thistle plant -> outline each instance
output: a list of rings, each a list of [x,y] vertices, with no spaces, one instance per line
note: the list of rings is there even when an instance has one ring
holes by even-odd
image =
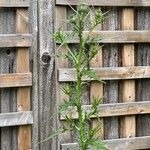
[[[87,4],[82,4],[78,5],[76,10],[74,10],[74,14],[69,17],[68,21],[71,25],[73,29],[71,32],[66,32],[60,29],[54,33],[54,37],[56,42],[60,44],[58,51],[59,51],[61,47],[66,48],[68,52],[65,56],[65,58],[71,61],[76,71],[77,78],[73,85],[67,84],[63,87],[61,89],[69,98],[65,100],[63,104],[59,108],[59,113],[63,113],[65,118],[68,125],[67,128],[65,125],[61,127],[57,130],[49,137],[51,138],[60,134],[64,132],[70,131],[74,131],[77,135],[77,139],[80,149],[81,150],[86,150],[90,147],[94,147],[95,149],[102,150],[106,150],[105,146],[98,136],[95,135],[100,131],[101,127],[99,124],[97,127],[90,127],[86,125],[92,122],[91,116],[98,116],[99,112],[99,107],[101,103],[101,98],[97,97],[93,97],[91,109],[88,113],[82,106],[83,102],[83,97],[82,95],[84,87],[90,82],[90,80],[95,80],[99,82],[102,82],[100,78],[96,74],[90,67],[90,64],[92,60],[96,55],[101,48],[100,44],[101,37],[97,37],[91,36],[92,31],[99,25],[101,24],[105,17],[101,10],[94,10],[94,19],[88,22],[89,26],[89,31],[85,33],[84,30],[85,22],[89,19],[91,14],[94,8],[90,8]],[[70,49],[69,44],[72,39],[78,39],[79,43],[78,49],[74,51]],[[78,116],[77,120],[72,119],[72,115],[67,115],[69,108],[76,108]],[[86,76],[89,80],[89,81],[85,81],[81,80]]]

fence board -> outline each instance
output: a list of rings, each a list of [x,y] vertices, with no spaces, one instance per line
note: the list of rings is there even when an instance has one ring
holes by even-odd
[[[104,0],[98,1],[100,0],[93,0],[95,1],[91,0],[56,0],[56,5],[77,5],[81,3],[85,3],[89,5],[96,6],[147,6],[145,7],[150,6],[150,4],[149,0],[133,0],[131,1],[127,0],[121,1],[123,0]]]
[[[132,31],[95,31],[91,32],[90,35],[92,37],[101,37],[101,40],[99,40],[99,43],[145,43],[150,42],[150,38],[149,40],[150,35],[150,31],[146,30],[140,31],[136,31],[130,30]],[[68,43],[79,43],[79,41],[77,37],[73,37],[75,38],[69,40],[68,38]],[[85,35],[89,34],[89,32],[88,31],[84,31],[84,35],[87,36]],[[71,32],[72,31],[67,31],[66,34],[70,34]]]
[[[150,43],[146,44],[141,44],[139,43],[136,48],[135,58],[137,59],[135,61],[137,66],[150,66]],[[150,9],[148,8],[138,8],[136,11],[136,29],[139,30],[150,30]],[[141,80],[138,80],[136,83],[136,97],[137,101],[150,101],[150,87],[149,89],[150,83],[150,79],[145,79]],[[145,136],[150,135],[150,115],[139,115],[141,116],[137,116],[137,136]]]
[[[31,86],[32,84],[32,74],[30,73],[13,73],[11,74],[0,74],[0,88],[13,87],[20,87]]]
[[[103,67],[118,67],[119,65],[120,58],[119,53],[119,48],[118,44],[106,44],[103,48]],[[106,7],[101,11],[106,12],[110,12],[106,15],[111,16],[111,17],[106,18],[103,24],[103,28],[102,28],[104,31],[109,30],[113,31],[118,30],[120,29],[120,25],[117,23],[120,21],[118,13],[119,15],[120,13],[120,9],[116,7]],[[117,81],[107,81],[105,85],[104,83],[104,103],[118,103],[119,98],[119,82]],[[104,118],[104,122],[105,126],[104,127],[104,131],[105,139],[114,139],[119,138],[119,124],[118,117],[111,117],[109,118]]]
[[[30,34],[2,34],[4,35],[0,34],[0,47],[27,47],[31,46],[32,41],[31,36]]]
[[[0,3],[0,7],[29,7],[30,5],[30,0],[1,0]]]
[[[30,111],[31,107],[30,97],[30,87],[23,87],[17,89],[17,111],[21,112],[22,111]],[[30,72],[29,63],[29,49],[27,48],[18,48],[17,51],[16,61],[17,65],[16,68],[16,72],[21,73],[26,73]],[[20,150],[31,149],[32,145],[31,136],[31,126],[27,125],[25,126],[20,126],[18,129],[18,149]],[[22,8],[18,9],[17,8],[16,17],[16,32],[22,34],[29,33],[29,27],[28,22],[26,18],[28,18],[28,13],[26,9]]]
[[[14,34],[15,32],[15,21],[16,21],[15,17],[16,13],[15,14],[15,9],[11,8],[1,8],[0,11],[0,34]],[[16,68],[15,61],[16,63],[15,54],[14,48],[0,48],[0,73],[3,74],[11,73],[16,71]],[[4,89],[0,89],[0,104],[1,102],[0,108],[0,112],[3,113],[15,111],[16,112],[16,90],[15,88],[9,89],[11,88],[6,88]],[[0,137],[1,141],[0,142],[1,147],[0,148],[2,150],[17,150],[17,128],[15,127],[11,128],[5,127],[6,128],[1,128]]]
[[[131,149],[129,150],[142,149],[148,149],[150,146],[150,141],[149,143],[150,137],[150,136],[147,136],[143,137],[137,137],[131,138],[119,139],[109,140],[105,140],[104,142],[109,150],[124,150]],[[61,146],[61,150],[79,150],[79,147],[77,143],[68,143],[66,144],[62,144]],[[92,148],[88,150],[93,150]]]
[[[38,95],[39,97],[38,102],[39,108],[39,112],[38,117],[39,115],[39,121],[38,125],[39,129],[39,141],[42,141],[46,139],[50,134],[53,129],[52,126],[56,127],[57,122],[56,124],[57,120],[56,117],[51,117],[56,111],[56,94],[55,96],[56,78],[54,68],[54,53],[56,49],[55,48],[52,34],[54,30],[54,16],[55,18],[54,9],[54,0],[38,0],[38,27],[39,31],[38,35],[39,35],[38,43],[39,47],[38,50],[38,57],[37,62],[38,60]],[[48,141],[37,146],[40,149],[48,150],[51,149],[57,149],[57,141],[54,137],[54,139]]]
[[[98,77],[103,80],[112,80],[129,79],[135,79],[146,78],[150,78],[150,67],[148,66],[138,66],[134,67],[111,67],[95,68],[90,68],[93,69]],[[61,82],[76,81],[76,73],[75,69],[71,68],[62,68],[64,69],[59,69],[59,73],[58,80]],[[89,80],[94,80],[85,76],[82,80],[86,81]]]
[[[99,108],[100,111],[98,115],[100,117],[104,117],[121,116],[130,115],[145,114],[149,114],[150,112],[150,102],[144,101],[142,102],[133,102],[123,103],[101,104],[101,106]],[[66,116],[70,116],[74,119],[77,119],[78,117],[76,110],[76,108],[71,108],[66,112],[61,114],[60,117],[61,120],[65,120],[65,116],[68,115]],[[87,113],[91,111],[91,107],[93,106],[90,105],[83,105],[83,108]],[[93,116],[90,118],[94,118],[97,116]]]
[[[21,125],[32,124],[33,122],[33,116],[31,111],[27,111],[29,112],[17,112],[5,113],[1,113],[0,116],[0,127],[16,126]]]
[[[133,116],[128,116],[123,118],[121,123],[122,127],[122,135],[120,135],[124,138],[127,137],[134,137],[136,134],[136,118]],[[122,62],[123,66],[127,67],[134,66],[134,57],[134,45],[132,44],[124,44],[122,48]],[[133,80],[125,80],[127,81],[123,81],[123,102],[131,102],[135,101],[135,81]],[[122,14],[122,29],[125,30],[133,30],[134,28],[134,9],[132,8],[124,8]]]
[[[97,97],[102,98],[103,96],[103,83],[92,82],[91,84],[90,91],[90,100],[91,104],[94,99],[93,98],[93,97]],[[90,67],[102,67],[103,65],[103,61],[102,59],[103,55],[102,48],[100,48],[96,56],[92,59]],[[92,127],[94,128],[99,126],[100,127],[100,131],[96,134],[96,136],[102,138],[100,139],[104,139],[104,121],[101,117],[101,120],[97,120],[97,119],[92,120]],[[101,10],[101,8],[100,7],[96,7],[94,11],[93,9],[94,13],[93,11],[91,15],[91,20],[95,19],[94,18],[94,16],[93,12],[94,14],[96,10]],[[102,26],[100,25],[94,30],[101,30]],[[102,102],[103,104],[103,101]]]
[[[66,7],[61,6],[57,6],[56,9],[56,20],[57,18],[56,26],[56,30],[61,27],[63,27],[64,30],[67,30],[67,25],[65,21],[67,20],[67,11]],[[56,63],[57,68],[64,68],[68,67],[68,60],[63,58],[63,56],[65,56],[68,52],[67,48],[61,47],[60,52],[59,50],[61,56],[62,56],[61,58],[57,58],[57,65]],[[58,84],[56,89],[57,91],[57,99],[58,105],[60,105],[64,103],[64,100],[68,100],[69,99],[68,95],[64,94],[62,90],[58,87],[62,87],[65,85],[63,84],[56,83]],[[59,137],[59,142],[61,143],[70,142],[71,135],[69,131],[65,133],[64,133],[60,136]],[[67,128],[68,125],[64,122],[63,121],[62,125],[65,124]],[[61,121],[59,124],[61,125]]]

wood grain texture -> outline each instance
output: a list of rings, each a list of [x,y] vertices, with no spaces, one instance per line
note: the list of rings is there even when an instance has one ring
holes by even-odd
[[[13,126],[23,125],[32,124],[33,122],[33,115],[31,111],[26,112],[28,111],[24,112],[19,112],[5,113],[1,113],[0,116],[0,127],[4,127]]]
[[[126,138],[134,137],[136,134],[136,121],[134,116],[130,116],[132,117],[124,117],[122,121],[122,135],[121,135],[123,138],[128,137]],[[134,66],[134,45],[130,44],[126,44],[128,45],[123,45],[122,52],[122,62],[123,66],[127,67],[132,66]],[[123,102],[131,102],[135,101],[135,81],[133,80],[129,80],[131,81],[123,81]],[[133,30],[134,28],[134,9],[130,8],[124,8],[122,14],[122,29],[125,30]]]
[[[90,68],[93,69],[98,77],[103,80],[114,80],[131,79],[136,79],[149,78],[150,76],[150,67],[148,66],[138,66],[134,67],[111,67],[95,68]],[[76,73],[74,68],[65,68],[67,69],[62,68],[64,69],[59,69],[59,78],[58,78],[60,82],[71,81],[76,81]],[[90,80],[94,80],[85,76],[81,79],[85,81]]]
[[[0,7],[29,7],[30,5],[30,0],[1,0],[0,3]]]
[[[103,67],[117,67],[121,64],[119,64],[120,59],[119,54],[119,48],[118,44],[104,44],[103,51]],[[103,10],[103,12],[109,12],[107,15],[112,17],[105,18],[102,28],[102,30],[107,31],[111,31],[120,30],[120,26],[118,23],[120,20],[119,16],[120,12],[120,9],[117,7],[104,7]],[[119,97],[119,82],[117,81],[106,81],[106,84],[104,84],[104,103],[118,103]],[[119,124],[118,117],[112,117],[108,118],[104,118],[104,138],[107,139],[114,139],[119,138]]]
[[[56,27],[55,29],[57,30],[62,27],[64,29],[62,30],[67,30],[67,8],[62,6],[57,6],[56,9]],[[68,52],[66,48],[62,47],[59,51],[56,51],[56,55],[57,53],[60,57],[55,61],[57,61],[56,68],[67,68],[68,66],[68,60],[64,58],[65,56]],[[58,83],[57,83],[57,89],[56,87],[57,93],[57,104],[58,106],[62,104],[63,104],[64,100],[69,100],[69,99],[68,95],[64,94],[62,90],[59,88],[64,86],[64,84]],[[71,135],[69,131],[65,133],[63,133],[63,134],[59,136],[59,143],[60,141],[59,146],[61,142],[62,143],[70,142],[71,138]],[[66,125],[67,127],[68,125],[64,122],[59,122],[59,125],[61,125],[61,123]],[[58,78],[57,81],[58,82]]]
[[[109,150],[125,150],[129,149],[127,150],[143,149],[148,149],[150,146],[149,139],[150,141],[150,136],[146,136],[144,137],[140,137],[128,138],[120,139],[108,140],[104,140],[104,142]],[[61,150],[79,150],[79,147],[77,143],[68,143],[66,144],[62,144],[61,146]],[[90,148],[90,150],[93,150],[93,148]]]
[[[13,73],[11,74],[0,74],[0,88],[16,87],[20,87],[31,86],[32,84],[32,74],[30,73]]]
[[[90,91],[90,102],[92,103],[94,99],[94,97],[102,98],[103,96],[103,83],[96,82],[92,82],[91,84]],[[96,134],[96,136],[102,139],[104,139],[104,124],[103,119],[97,120],[99,119],[93,119],[92,126],[93,128],[100,127],[100,131]],[[91,67],[101,67],[103,66],[102,57],[102,48],[99,48],[99,50],[97,54],[92,60],[90,66]],[[91,16],[91,21],[93,21],[95,19],[94,16],[96,10],[101,10],[101,8],[99,7],[95,7],[95,8],[92,13]],[[95,30],[101,30],[101,24],[98,26],[97,26]],[[102,102],[103,104],[103,99]]]
[[[38,110],[39,112],[38,117],[39,138],[39,142],[45,140],[52,132],[56,126],[57,122],[57,120],[56,116],[52,117],[53,115],[56,111],[56,78],[54,65],[55,65],[54,59],[55,53],[55,47],[53,39],[53,34],[55,23],[54,25],[55,11],[54,0],[38,0],[38,33],[38,48],[37,52],[38,56],[37,60],[38,62],[38,97],[39,95],[38,102]],[[56,138],[53,139],[39,145],[40,150],[45,149],[43,150],[57,149],[57,142]],[[47,61],[42,61],[45,59],[42,59],[44,55],[45,52],[48,56],[48,57]]]
[[[146,43],[150,42],[149,35],[150,37],[150,31],[146,30],[140,31],[136,31],[130,30],[132,31],[94,31],[90,33],[90,36],[93,37],[101,37],[101,40],[99,40],[99,43],[140,43],[138,42],[142,43]],[[74,38],[69,40],[71,41],[67,42],[69,43],[79,43],[79,41],[77,37]],[[84,31],[84,32],[85,37],[88,33],[88,31]],[[72,31],[67,31],[66,34],[70,34],[71,32]]]
[[[150,4],[149,0],[125,0],[124,1],[120,0],[104,0],[98,1],[100,0],[93,0],[95,1],[91,0],[56,0],[56,4],[59,5],[69,5],[67,4],[74,5],[78,5],[80,3],[85,3],[89,5],[96,6],[150,6]]]
[[[30,47],[32,42],[32,38],[30,34],[2,34],[4,35],[0,34],[0,47]]]
[[[139,43],[136,48],[135,59],[136,57],[136,65],[141,66],[150,66],[150,53],[149,48],[150,50],[150,44],[141,44]],[[150,89],[149,87],[150,83],[150,79],[141,79],[143,80],[138,80],[136,83],[136,100],[139,101],[150,101]],[[136,17],[134,18],[137,18],[136,23],[136,29],[141,30],[150,30],[150,23],[149,25],[150,19],[150,9],[148,9],[138,8],[136,11]],[[150,123],[150,115],[142,115],[137,117],[137,136],[143,136],[150,135],[150,127],[149,129]]]
[[[19,73],[26,73],[30,72],[29,63],[29,49],[27,48],[19,48],[17,49],[16,60],[16,72]],[[30,111],[31,107],[30,96],[30,88],[28,87],[24,87],[22,88],[18,88],[17,93],[17,109],[19,112],[26,111]],[[31,138],[31,126],[22,126],[18,127],[18,149],[21,150],[31,149],[32,145]],[[20,8],[21,9],[17,9],[16,16],[16,32],[22,34],[27,33],[29,32],[28,25],[28,14],[26,9]]]
[[[16,89],[14,88],[1,88],[0,91],[0,107],[1,113],[6,113],[15,111],[16,112],[17,99],[16,96]],[[15,15],[16,17],[15,9],[11,8],[1,8],[0,11],[0,34],[14,34],[15,32],[15,21],[16,23]],[[0,48],[0,72],[1,74],[5,74],[12,73],[16,71],[16,66],[15,64],[16,60],[15,56],[15,52],[14,48]],[[1,128],[0,139],[0,149],[3,150],[17,150],[17,127],[3,127],[5,128]]]
[[[37,5],[37,0],[32,0],[31,4],[28,10],[29,16],[29,23],[30,33],[31,33],[33,38],[32,39],[32,43],[30,53],[30,63],[32,75],[32,82],[33,80],[32,89],[32,104],[33,116],[33,120],[34,124],[32,124],[32,149],[35,150],[39,150],[39,145],[36,144],[39,142],[39,122],[38,124],[39,118],[38,112],[39,108],[39,104],[38,85],[38,60],[39,60],[37,55],[38,53],[37,40],[38,40],[37,37],[38,32],[37,27],[37,20],[38,16]]]
[[[144,101],[142,102],[131,102],[125,103],[105,104],[101,104],[101,106],[99,108],[100,111],[98,115],[100,117],[106,117],[119,116],[123,116],[127,115],[132,116],[130,115],[145,114],[149,114],[150,112],[150,102]],[[65,115],[70,116],[74,119],[77,119],[78,117],[76,110],[76,108],[70,108],[67,112],[63,113],[60,115],[60,119],[63,120],[65,119]],[[91,107],[93,106],[89,105],[84,105],[83,108],[86,112],[90,112],[91,111]],[[91,118],[95,118],[97,116],[91,116]]]

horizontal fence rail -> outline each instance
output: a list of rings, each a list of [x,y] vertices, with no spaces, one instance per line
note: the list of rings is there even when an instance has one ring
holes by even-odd
[[[146,78],[150,78],[150,67],[148,66],[138,66],[134,67],[111,67],[95,68],[90,68],[93,69],[98,77],[103,80],[112,80],[129,79],[137,79]],[[59,71],[59,75],[58,79],[61,83],[62,82],[76,81],[77,75],[76,77],[76,72],[74,68],[64,68],[57,71]],[[82,80],[86,81],[89,80],[94,80],[85,76]]]
[[[15,87],[20,87],[31,86],[32,84],[32,74],[30,73],[13,73],[11,74],[0,74],[0,88]]]
[[[132,6],[136,7],[139,6],[146,7],[150,6],[150,1],[148,0],[56,0],[56,5],[77,5],[81,3],[85,3],[92,6]]]
[[[30,5],[30,0],[1,0],[0,3],[0,7],[29,7]]]
[[[150,113],[150,102],[148,101],[145,101],[141,102],[136,102],[122,103],[106,104],[101,104],[99,108],[99,111],[98,116],[91,116],[91,118],[102,117],[107,117],[118,116],[131,115],[148,114]],[[77,109],[72,107],[71,106],[68,110],[68,111],[61,113],[60,118],[61,120],[65,120],[65,116],[68,116],[72,118],[73,119],[78,119]],[[81,107],[83,108],[83,110],[88,113],[91,112],[92,108],[92,105],[85,105]]]
[[[128,150],[143,149],[149,149],[150,145],[150,136],[144,136],[142,137],[138,137],[128,138],[118,139],[108,140],[104,140],[104,144],[105,143],[107,148],[110,150]],[[65,144],[61,144],[61,150],[79,150],[79,147],[77,143],[69,143]],[[92,148],[88,150],[93,150]]]
[[[30,47],[32,43],[32,36],[29,34],[0,34],[0,47]]]
[[[101,40],[99,40],[99,43],[146,43],[150,42],[150,32],[149,30],[146,30],[142,31],[94,31],[90,33],[90,35],[89,32],[88,31],[84,31],[84,33],[85,37],[87,35],[89,34],[91,37],[101,37]],[[70,38],[71,40],[68,39],[68,43],[79,43],[79,42],[78,38]],[[72,32],[70,31],[66,31],[66,34],[70,34]]]
[[[24,112],[18,112],[4,113],[0,113],[0,127],[16,126],[21,125],[33,124],[33,113],[31,111],[28,111]]]

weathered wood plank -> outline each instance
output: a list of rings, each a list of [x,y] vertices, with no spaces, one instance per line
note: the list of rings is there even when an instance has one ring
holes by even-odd
[[[0,47],[30,47],[32,42],[32,38],[30,34],[0,34]]]
[[[71,5],[77,5],[81,3],[85,3],[89,5],[96,6],[150,6],[150,1],[148,0],[123,0],[125,1],[119,0],[100,0],[102,1],[96,0],[56,0],[56,4],[59,5],[66,5],[70,4]]]
[[[33,116],[31,111],[26,111],[28,112],[17,112],[5,113],[1,113],[0,116],[0,127],[16,126],[21,125],[32,124],[33,122]]]
[[[91,32],[90,35],[92,37],[99,37],[97,36],[101,37],[101,40],[99,40],[99,43],[140,43],[138,42],[142,43],[146,43],[150,42],[149,36],[150,38],[150,32],[149,30],[137,31],[132,31],[134,30],[129,31],[125,30],[126,31],[95,31]],[[77,37],[73,37],[75,38],[68,40],[68,43],[79,43],[79,41]],[[88,31],[84,31],[84,35],[87,36],[85,35],[89,34],[89,32]],[[67,34],[71,33],[71,31],[66,31],[66,35]]]
[[[122,138],[135,137],[136,133],[136,120],[134,116],[127,116],[122,118],[121,127],[122,131],[121,136]],[[134,66],[134,57],[135,59],[134,52],[134,45],[132,44],[124,44],[122,48],[122,63],[124,67],[127,67]],[[122,91],[123,97],[123,102],[131,102],[135,101],[135,81],[133,80],[125,80],[127,81],[123,81],[123,93]],[[124,8],[122,14],[122,29],[125,30],[133,30],[134,28],[134,9],[132,8]]]
[[[32,84],[32,74],[30,73],[13,73],[11,74],[0,74],[0,88],[15,87],[20,87],[31,86]]]
[[[148,66],[138,66],[134,67],[112,67],[96,68],[92,68],[95,72],[98,77],[103,80],[112,80],[129,79],[135,79],[146,78],[150,78],[150,67]],[[76,74],[75,69],[71,68],[63,68],[58,70],[59,72],[58,80],[61,82],[70,81],[76,81]],[[84,81],[90,80],[94,80],[85,76],[82,80],[86,80]]]
[[[19,73],[26,73],[30,72],[29,61],[29,48],[17,48],[16,53],[16,72]],[[31,107],[31,103],[30,98],[31,98],[30,91],[30,87],[23,87],[17,89],[17,111],[21,112],[24,111],[30,111]],[[31,132],[31,126],[27,125],[23,126],[20,126],[18,129],[18,149],[20,150],[31,149],[32,147]],[[18,8],[16,12],[16,32],[20,34],[24,34],[29,33],[28,18],[28,10],[27,10],[23,8]]]
[[[104,44],[103,51],[103,67],[116,67],[120,66],[120,58],[119,51],[120,53],[119,45],[117,44]],[[106,31],[111,31],[120,30],[120,26],[118,22],[120,21],[119,15],[121,11],[120,12],[120,8],[116,7],[105,7],[104,9],[103,7],[103,12],[109,12],[107,15],[112,17],[106,17],[103,24],[103,30]],[[118,103],[119,97],[119,81],[110,81],[112,80],[108,81],[104,85],[104,103]],[[119,138],[119,121],[118,117],[111,117],[107,118],[104,118],[104,138],[107,139],[115,139]]]
[[[38,30],[38,46],[39,46],[37,51],[38,53],[38,60],[37,58],[38,64],[38,97],[39,95],[38,103],[39,107],[38,108],[38,117],[39,137],[39,141],[43,141],[44,140],[54,131],[57,124],[57,120],[56,116],[52,117],[55,113],[56,111],[56,88],[56,81],[54,57],[56,55],[54,54],[56,49],[53,40],[54,40],[52,35],[54,30],[54,26],[55,10],[54,0],[38,0]],[[39,149],[37,148],[38,146],[40,150],[45,149],[43,150],[48,150],[52,149],[57,150],[58,146],[57,144],[56,144],[58,140],[54,137],[53,139],[43,143],[39,144],[35,149]]]
[[[105,104],[101,104],[101,106],[99,108],[100,111],[98,115],[100,117],[104,117],[121,116],[129,115],[145,114],[149,114],[150,112],[150,102],[148,101],[145,101],[141,102],[136,102],[120,103]],[[76,110],[76,108],[70,108],[66,113],[62,113],[60,116],[60,119],[63,120],[65,119],[65,115],[71,116],[73,119],[77,119],[78,117]],[[83,108],[87,113],[91,111],[91,105],[83,105]],[[93,116],[90,118],[94,118],[97,116]]]
[[[14,34],[15,32],[15,27],[16,17],[15,9],[11,8],[0,8],[0,34]],[[16,65],[15,52],[14,48],[0,48],[0,72],[1,74],[5,74],[12,73],[16,71]],[[16,112],[16,104],[17,106],[16,99],[16,88],[1,88],[0,91],[0,103],[1,103],[0,107],[1,113]],[[7,127],[3,128],[1,128],[0,141],[0,149],[3,150],[17,150],[17,127],[11,127],[13,128]]]
[[[32,72],[32,78],[33,83],[32,86],[32,102],[33,118],[33,122],[34,122],[32,126],[32,150],[39,150],[39,145],[37,144],[39,141],[39,107],[39,99],[38,88],[38,73],[39,61],[38,63],[39,58],[37,54],[38,54],[39,50],[39,48],[37,46],[38,42],[37,35],[38,34],[37,29],[38,14],[37,7],[37,0],[32,0],[31,5],[28,11],[29,16],[30,33],[31,33],[33,38],[32,39],[32,44],[30,52],[30,64]]]
[[[93,98],[93,97],[97,97],[102,98],[103,96],[103,83],[97,82],[93,82],[91,83],[90,92],[90,102],[92,103],[94,99]],[[92,127],[95,128],[99,126],[100,127],[100,131],[96,134],[96,136],[102,139],[104,139],[104,121],[101,117],[101,120],[96,119],[92,120]],[[98,52],[94,58],[92,59],[90,67],[102,67],[103,65],[102,54],[103,56],[102,48],[100,48]],[[93,9],[94,13],[93,11],[91,15],[91,20],[95,19],[94,18],[94,14],[96,10],[100,10],[101,9],[100,7],[96,7],[94,11]],[[95,29],[97,30],[101,30],[101,24]],[[103,104],[103,99],[102,102]]]
[[[139,43],[136,48],[135,54],[135,58],[136,58],[135,62],[137,66],[150,66],[150,43],[146,44],[143,44]],[[136,10],[136,17],[134,18],[137,18],[136,23],[136,29],[141,30],[150,30],[150,9],[148,8],[139,8],[137,9]],[[141,79],[143,80],[138,80],[136,83],[136,100],[139,101],[150,101],[150,87],[149,89],[150,83],[150,79]],[[137,119],[137,130],[136,132],[137,136],[149,136],[150,134],[150,115],[141,115],[136,117]]]
[[[1,0],[0,3],[0,7],[29,7],[30,5],[30,0]]]
[[[146,137],[142,137],[126,138],[120,139],[108,140],[104,140],[104,144],[105,143],[107,148],[110,150],[125,150],[129,149],[127,150],[143,149],[149,149],[150,147],[150,136],[144,136]],[[62,144],[61,146],[61,150],[79,150],[79,147],[77,143],[68,143],[66,144]],[[93,150],[93,148],[89,149],[92,150]]]
[[[63,30],[67,30],[67,8],[63,6],[57,6],[56,9],[56,18],[57,22],[56,23],[56,28],[54,29],[58,30],[61,26],[63,29]],[[57,68],[67,68],[68,66],[68,60],[66,59],[64,59],[64,57],[68,52],[68,50],[64,47],[60,47],[62,48],[58,51],[55,52],[60,54],[59,55],[62,57],[57,58],[56,61],[57,62],[56,65]],[[64,100],[69,100],[68,94],[67,96],[60,88],[61,87],[65,86],[64,85],[63,83],[59,83],[57,80],[57,85],[56,90],[57,90],[56,94],[57,102],[57,106],[62,105],[64,102]],[[66,143],[70,142],[71,138],[71,136],[70,131],[64,133],[59,136],[59,143],[58,143],[60,147],[60,143]],[[60,126],[65,124],[66,126],[66,127],[69,125],[64,122],[58,122]]]

